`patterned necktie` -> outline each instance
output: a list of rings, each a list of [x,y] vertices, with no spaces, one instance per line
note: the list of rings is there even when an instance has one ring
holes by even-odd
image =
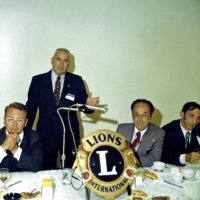
[[[137,132],[136,136],[138,136],[136,138],[131,145],[134,150],[140,143],[141,132],[140,134],[140,132]]]
[[[58,76],[55,84],[54,95],[54,97],[56,105],[59,105],[60,95],[61,82],[60,81],[61,77],[59,76]]]
[[[189,144],[190,132],[187,132],[185,136],[185,148],[186,150]]]

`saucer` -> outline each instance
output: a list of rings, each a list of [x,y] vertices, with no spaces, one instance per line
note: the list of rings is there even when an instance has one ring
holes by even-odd
[[[184,177],[183,177],[183,180],[188,181],[194,181],[196,179],[193,177],[189,179]]]
[[[152,165],[151,169],[155,172],[158,173],[166,173],[167,171],[167,169],[165,167],[163,170],[159,170],[155,169]]]

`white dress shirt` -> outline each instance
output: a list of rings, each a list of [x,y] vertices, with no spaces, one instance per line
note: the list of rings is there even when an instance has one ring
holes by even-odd
[[[139,132],[141,133],[140,140],[141,141],[144,134],[148,128],[148,127],[141,131],[140,132],[135,126],[134,131],[132,139],[132,142],[130,143],[134,143],[133,142],[137,137],[136,133],[137,134]],[[138,145],[134,148],[137,152],[138,147],[139,149],[140,144]]]

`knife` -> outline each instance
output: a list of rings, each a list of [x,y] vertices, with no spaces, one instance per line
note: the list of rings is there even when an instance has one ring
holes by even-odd
[[[10,187],[15,185],[23,181],[21,180],[19,181],[18,181],[7,186],[8,187]]]
[[[181,188],[183,188],[183,186],[178,185],[169,181],[164,179],[163,181],[168,184],[171,185]]]

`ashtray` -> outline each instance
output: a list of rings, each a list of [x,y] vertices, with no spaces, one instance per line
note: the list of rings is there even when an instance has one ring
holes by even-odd
[[[7,200],[20,200],[21,196],[19,193],[8,193],[2,197],[4,198],[2,199]]]

